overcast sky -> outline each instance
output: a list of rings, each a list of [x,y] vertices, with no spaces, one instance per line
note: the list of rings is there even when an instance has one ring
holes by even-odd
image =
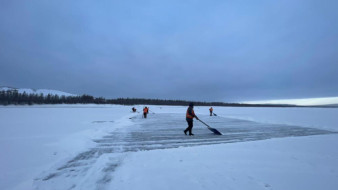
[[[277,99],[326,97],[338,96],[338,5],[337,0],[285,0],[281,1],[261,0],[164,0],[101,0],[97,1],[75,0],[59,0],[55,1],[35,0],[0,0],[0,86],[11,86],[21,88],[37,88],[54,89],[76,94],[89,94],[108,98],[125,97],[154,98],[235,102],[242,101]]]

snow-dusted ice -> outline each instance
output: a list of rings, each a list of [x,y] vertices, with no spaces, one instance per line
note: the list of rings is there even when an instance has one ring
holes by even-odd
[[[313,189],[317,189],[321,186],[328,190],[337,188],[338,166],[338,152],[333,145],[338,143],[337,126],[337,119],[331,116],[337,113],[337,109],[320,109],[270,108],[228,108],[216,107],[218,117],[208,117],[208,107],[196,107],[195,111],[203,121],[222,132],[223,136],[215,135],[202,124],[195,120],[193,132],[195,136],[185,136],[183,132],[186,126],[185,117],[185,107],[151,106],[152,111],[147,119],[142,118],[141,113],[130,113],[130,106],[84,106],[80,105],[70,106],[57,105],[59,106],[7,107],[0,108],[1,129],[5,132],[1,137],[0,154],[5,156],[1,158],[1,189],[188,189]],[[323,115],[311,125],[307,123],[312,115]],[[17,114],[21,114],[23,118],[13,119]],[[297,114],[298,120],[293,118]],[[32,165],[39,168],[32,169]],[[330,122],[321,121],[330,119]]]

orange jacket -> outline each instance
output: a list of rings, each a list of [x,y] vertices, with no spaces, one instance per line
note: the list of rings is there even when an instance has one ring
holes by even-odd
[[[197,116],[195,114],[193,108],[189,107],[187,110],[186,114],[186,118],[188,119],[192,119]]]
[[[143,110],[144,113],[148,113],[148,108],[146,106]]]
[[[213,110],[212,106],[209,110],[212,112]]]

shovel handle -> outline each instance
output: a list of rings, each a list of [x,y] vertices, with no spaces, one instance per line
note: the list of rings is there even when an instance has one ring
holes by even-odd
[[[201,120],[200,119],[198,120],[209,128],[211,128],[211,127]]]

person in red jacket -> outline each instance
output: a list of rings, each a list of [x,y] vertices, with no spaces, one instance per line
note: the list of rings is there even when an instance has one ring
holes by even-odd
[[[145,118],[147,118],[148,110],[148,108],[146,106],[143,110],[144,119]]]
[[[213,110],[213,108],[211,106],[209,110],[210,112],[210,116],[212,116]]]
[[[186,136],[188,131],[189,132],[189,136],[195,135],[192,132],[193,124],[193,120],[194,116],[198,121],[199,119],[195,114],[193,109],[194,105],[193,103],[190,103],[186,113],[186,120],[188,124],[188,126],[184,131],[184,133]]]

